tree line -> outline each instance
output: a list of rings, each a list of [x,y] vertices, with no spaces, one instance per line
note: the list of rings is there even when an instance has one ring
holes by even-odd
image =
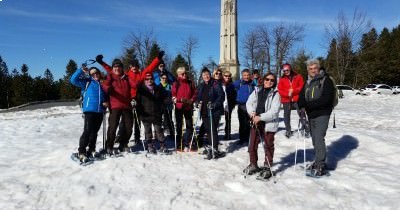
[[[364,13],[355,10],[352,18],[348,18],[344,13],[339,13],[335,22],[326,26],[325,31],[327,56],[318,58],[329,74],[333,76],[338,84],[346,84],[358,88],[370,83],[384,83],[390,85],[400,85],[400,25],[392,29],[385,28],[380,32],[374,29]],[[261,73],[272,72],[280,76],[280,68],[283,63],[290,62],[296,71],[306,77],[307,73],[305,62],[312,57],[312,53],[303,48],[293,52],[297,43],[301,42],[304,38],[304,25],[294,23],[294,24],[281,23],[273,26],[265,25],[259,25],[246,32],[242,41],[241,58],[241,68],[258,69]],[[80,90],[69,83],[69,79],[79,66],[74,60],[69,60],[66,66],[65,75],[60,80],[54,80],[51,70],[46,69],[42,75],[33,78],[29,73],[29,68],[26,64],[22,65],[20,70],[14,69],[10,72],[5,61],[0,57],[0,109],[8,108],[35,101],[66,99],[78,99],[80,95]],[[146,67],[157,56],[161,49],[158,41],[152,31],[136,31],[128,35],[123,44],[123,53],[119,57],[127,68],[131,63],[136,63],[142,68]],[[189,78],[196,82],[199,76],[192,63],[194,52],[200,46],[197,38],[191,35],[182,41],[178,54],[173,58],[167,53],[164,57],[165,66],[175,74],[178,67],[183,66],[188,70]],[[211,57],[201,65],[213,70],[219,66]]]

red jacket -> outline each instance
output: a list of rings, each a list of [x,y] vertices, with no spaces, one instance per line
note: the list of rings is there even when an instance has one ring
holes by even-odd
[[[158,65],[160,61],[157,56],[151,63],[150,65],[146,67],[143,71],[139,72],[134,72],[130,70],[127,73],[129,80],[131,84],[131,94],[132,98],[135,98],[136,96],[137,89],[139,85],[145,78],[146,73],[152,73],[156,68]]]
[[[182,109],[189,110],[193,109],[193,103],[195,100],[195,95],[196,97],[195,90],[196,90],[194,86],[193,82],[188,82],[188,80],[187,79],[183,79],[178,77],[177,81],[174,82],[172,86],[171,93],[172,91],[172,97],[175,97],[177,102],[176,103],[176,108],[178,109]],[[191,100],[190,104],[182,102],[182,99]]]
[[[296,102],[298,101],[300,92],[304,84],[304,81],[302,75],[295,73],[297,72],[292,71],[292,74],[288,76],[285,75],[280,78],[278,85],[278,90],[281,97],[281,102],[284,103],[292,102]],[[289,97],[289,89],[291,88],[293,89],[292,96],[293,97]]]
[[[119,76],[118,76],[111,73],[109,75],[108,73],[106,80],[102,83],[102,87],[105,92],[109,97],[110,103],[110,109],[131,109],[130,100],[131,102],[131,97],[130,90],[131,88],[127,75],[123,74]]]
[[[152,73],[155,68],[157,67],[160,62],[160,61],[157,56],[151,63],[150,65],[146,67],[143,71],[134,72],[130,70],[124,73],[128,76],[128,77],[130,85],[131,98],[135,98],[136,96],[137,88],[138,86],[145,78],[146,73]],[[108,64],[104,63],[103,66],[109,75],[110,74],[112,73],[112,66],[111,68]]]

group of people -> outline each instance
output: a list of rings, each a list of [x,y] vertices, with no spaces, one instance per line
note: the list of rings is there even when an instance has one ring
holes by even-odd
[[[239,120],[239,138],[238,145],[248,143],[248,148],[250,163],[244,170],[248,175],[258,172],[267,180],[272,174],[271,167],[273,163],[274,147],[274,137],[278,129],[280,108],[282,103],[284,109],[285,135],[289,139],[292,135],[290,120],[290,113],[293,108],[297,110],[304,136],[311,136],[315,151],[315,162],[308,167],[317,171],[319,175],[324,175],[326,168],[326,154],[325,137],[331,111],[334,91],[333,83],[325,79],[328,75],[320,69],[319,60],[310,60],[307,64],[308,76],[305,83],[302,76],[296,73],[288,63],[282,66],[283,75],[278,82],[275,74],[268,73],[261,78],[257,70],[251,72],[247,69],[242,70],[240,79],[233,83],[231,72],[220,68],[216,69],[213,73],[205,66],[201,71],[201,81],[196,88],[194,81],[188,79],[188,73],[184,67],[176,68],[176,77],[170,72],[166,70],[163,61],[164,52],[162,50],[152,63],[141,71],[138,63],[132,62],[125,72],[120,59],[114,59],[111,66],[104,62],[102,55],[96,56],[96,60],[107,72],[106,78],[102,80],[100,71],[95,67],[88,68],[84,65],[71,76],[71,83],[81,88],[83,97],[82,107],[84,114],[84,130],[80,138],[78,152],[79,160],[84,161],[95,156],[97,133],[104,117],[105,109],[109,109],[108,127],[104,153],[114,155],[119,152],[129,152],[128,142],[134,130],[134,139],[138,144],[142,141],[144,148],[150,153],[170,153],[166,146],[164,132],[174,138],[177,151],[186,152],[197,149],[202,146],[207,159],[218,158],[225,154],[219,149],[218,125],[223,114],[225,118],[224,139],[231,139],[231,118],[233,109],[237,104],[237,112]],[[264,167],[258,167],[257,147],[261,141],[265,147]],[[201,119],[202,123],[197,136],[193,121],[195,108],[197,112],[196,123]],[[144,128],[146,147],[140,135],[141,124]],[[119,148],[114,149],[114,144],[118,135]],[[183,120],[185,120],[186,136],[183,135]],[[196,141],[206,137],[207,141]],[[173,110],[175,114],[175,124],[173,120]]]

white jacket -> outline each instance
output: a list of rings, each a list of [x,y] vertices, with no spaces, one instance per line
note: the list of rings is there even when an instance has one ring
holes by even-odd
[[[278,92],[277,88],[270,90],[267,99],[265,103],[265,112],[260,115],[261,121],[265,122],[265,131],[268,132],[277,132],[278,130],[279,122],[280,100],[280,96]],[[246,103],[246,108],[249,115],[252,115],[253,111],[255,114],[257,105],[259,88],[257,87],[256,87],[249,97]]]

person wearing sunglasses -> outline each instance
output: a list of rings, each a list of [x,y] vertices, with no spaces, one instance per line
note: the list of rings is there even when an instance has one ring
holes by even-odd
[[[215,81],[222,82],[223,79],[222,74],[222,70],[219,68],[218,68],[214,70],[213,74],[213,78]]]
[[[161,81],[161,76],[162,74],[166,74],[168,79],[167,80],[168,84],[172,85],[173,82],[177,80],[176,79],[174,75],[169,71],[165,68],[165,66],[164,62],[161,62],[156,69],[154,69],[153,73],[154,81],[156,85],[160,85]]]
[[[291,118],[291,112],[292,108],[296,109],[300,118],[300,121],[305,132],[305,136],[308,137],[309,135],[309,130],[307,125],[306,120],[300,113],[297,102],[298,102],[301,89],[303,88],[304,82],[302,75],[298,74],[293,70],[291,65],[287,63],[282,65],[282,70],[283,74],[279,81],[278,87],[279,93],[281,96],[281,102],[283,106],[284,114],[284,122],[286,130],[285,135],[288,139],[292,136],[291,123],[290,124]]]
[[[225,124],[224,132],[225,131],[224,139],[226,140],[230,140],[231,138],[231,115],[235,105],[236,105],[236,97],[237,93],[232,81],[232,75],[230,71],[226,70],[222,72],[222,87],[224,91],[225,95],[225,99],[223,104],[224,108]]]
[[[208,159],[223,157],[225,153],[218,150],[219,139],[218,138],[218,131],[217,129],[220,117],[223,113],[223,103],[225,96],[222,88],[220,83],[211,78],[211,74],[208,68],[204,67],[201,72],[201,76],[202,80],[198,87],[196,91],[196,104],[199,109],[202,121],[204,122],[206,128],[208,139],[208,144],[205,148],[204,154],[208,157],[205,158]]]
[[[169,136],[174,136],[174,132],[172,118],[173,103],[172,102],[172,83],[171,85],[168,81],[168,76],[166,72],[163,72],[160,76],[160,85],[158,85],[164,89],[167,96],[171,102],[171,103],[166,106],[163,107],[163,129],[168,135]],[[154,78],[154,73],[153,76]]]
[[[172,84],[172,98],[174,102],[175,106],[176,137],[177,147],[177,151],[181,151],[188,152],[191,147],[194,152],[197,148],[190,146],[190,142],[192,138],[193,132],[193,103],[195,100],[195,88],[194,84],[188,77],[185,67],[179,67],[176,71],[178,77],[176,81]],[[187,138],[183,139],[182,131],[183,123],[183,118],[185,119],[186,133]]]
[[[101,78],[102,80],[101,72],[95,67],[87,68],[86,66],[82,66],[82,68],[78,69],[71,77],[70,82],[75,86],[81,88],[83,97],[82,110],[84,114],[84,123],[83,132],[81,136],[79,141],[78,156],[81,162],[85,162],[89,159],[95,157],[97,134],[103,121],[103,114],[108,104],[105,94],[101,87]],[[89,74],[89,77],[85,77],[84,74]]]
[[[246,107],[252,123],[250,134],[250,142],[248,147],[250,163],[244,170],[245,174],[251,175],[260,171],[261,171],[259,177],[263,179],[269,179],[272,175],[271,167],[273,163],[274,145],[274,136],[278,129],[279,125],[280,97],[278,90],[276,88],[276,79],[275,75],[271,73],[267,73],[263,78],[263,87],[256,87],[255,89],[249,97],[246,103]],[[258,159],[257,151],[259,142],[263,141],[265,152],[263,167],[259,168],[257,163]]]
[[[145,74],[144,82],[139,85],[137,91],[137,109],[141,111],[138,112],[140,120],[143,122],[148,153],[153,154],[157,154],[156,141],[153,137],[152,125],[154,126],[156,138],[159,142],[160,147],[158,153],[166,154],[170,154],[170,152],[167,148],[165,144],[165,139],[163,130],[162,125],[162,110],[164,106],[166,106],[172,102],[165,92],[165,90],[160,86],[155,85],[154,82],[153,74],[150,72]]]

